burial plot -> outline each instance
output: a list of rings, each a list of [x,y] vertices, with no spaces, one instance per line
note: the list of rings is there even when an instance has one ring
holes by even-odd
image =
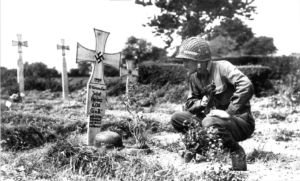
[[[125,60],[126,62],[127,69],[125,69],[121,68],[120,70],[120,74],[121,78],[123,76],[127,76],[126,85],[126,94],[128,94],[129,88],[129,83],[132,82],[133,82],[133,76],[138,76],[138,71],[137,69],[133,69],[133,60]]]
[[[88,134],[87,132],[88,145],[93,145],[96,134],[100,132],[100,127],[102,119],[105,114],[106,102],[106,87],[104,79],[104,68],[103,64],[110,66],[119,70],[121,57],[121,53],[109,54],[104,53],[106,43],[109,33],[100,30],[94,29],[96,40],[96,46],[95,50],[90,50],[84,47],[78,43],[77,46],[77,54],[76,63],[85,62],[91,62],[93,66],[91,75],[87,84],[86,110],[86,114],[88,114]]]
[[[17,33],[17,37],[18,41],[16,41],[12,40],[12,45],[14,46],[18,46],[18,51],[19,55],[18,64],[17,74],[17,78],[19,85],[19,93],[24,93],[24,72],[22,56],[22,46],[28,47],[28,42],[26,41],[22,42],[22,35],[18,34]]]
[[[65,46],[64,44],[65,40],[63,39],[61,39],[62,45],[57,45],[57,49],[60,50],[61,48],[62,52],[63,59],[62,70],[62,83],[63,95],[63,99],[66,100],[68,99],[68,92],[69,94],[68,87],[68,82],[67,69],[65,55],[65,50],[69,50],[69,46]]]

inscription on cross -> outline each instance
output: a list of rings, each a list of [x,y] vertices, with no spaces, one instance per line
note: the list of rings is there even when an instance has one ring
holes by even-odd
[[[24,72],[22,56],[22,46],[28,47],[28,45],[27,41],[22,42],[22,35],[18,34],[17,35],[18,41],[16,41],[12,40],[12,45],[14,46],[18,46],[18,50],[19,56],[18,63],[17,78],[19,85],[19,91],[20,93],[24,93]]]
[[[137,76],[136,77],[138,76],[138,72],[137,68],[135,69],[133,69],[133,60],[125,60],[126,62],[127,69],[121,68],[120,71],[120,75],[121,77],[126,76],[127,76],[126,85],[126,93],[128,93],[129,89],[129,83],[132,82],[133,82],[133,76]]]
[[[77,54],[76,63],[85,62],[91,62],[93,67],[91,75],[89,80],[87,84],[87,90],[86,113],[88,116],[88,134],[87,132],[88,145],[93,145],[96,134],[100,132],[100,127],[102,119],[105,113],[106,103],[106,87],[104,79],[104,68],[103,64],[110,66],[119,70],[121,57],[121,53],[110,54],[104,53],[105,46],[109,33],[100,30],[94,29],[96,40],[96,50],[90,50],[77,43]]]
[[[69,50],[69,46],[65,46],[64,44],[65,40],[63,39],[61,39],[62,45],[57,45],[57,49],[60,50],[61,48],[62,52],[63,59],[62,64],[62,83],[63,95],[63,99],[66,100],[68,99],[68,92],[69,94],[68,87],[68,83],[67,68],[65,56],[65,50]]]

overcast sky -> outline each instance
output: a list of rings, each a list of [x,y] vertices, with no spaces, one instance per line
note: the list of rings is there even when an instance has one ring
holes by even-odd
[[[95,41],[94,28],[110,32],[106,45],[105,53],[116,53],[122,51],[128,37],[133,36],[140,38],[144,38],[155,46],[164,47],[165,45],[159,37],[154,37],[150,28],[144,27],[141,24],[148,22],[148,17],[160,11],[154,7],[145,7],[135,4],[133,0],[1,0],[1,66],[9,68],[17,68],[18,50],[17,46],[12,46],[12,40],[17,40],[17,34],[22,34],[22,41],[28,41],[28,47],[23,47],[23,62],[43,62],[50,68],[54,67],[61,72],[62,60],[62,55],[61,50],[57,50],[57,44],[61,44],[61,39],[65,39],[65,45],[70,45],[70,51],[66,51],[67,68],[77,68],[76,59],[76,50],[77,42],[89,49],[95,49]],[[294,52],[300,53],[300,0],[256,0],[254,4],[257,6],[257,14],[253,16],[254,20],[245,22],[252,30],[256,36],[264,36],[273,37],[275,45],[278,49],[277,55],[289,55]],[[172,46],[180,44],[179,37]]]

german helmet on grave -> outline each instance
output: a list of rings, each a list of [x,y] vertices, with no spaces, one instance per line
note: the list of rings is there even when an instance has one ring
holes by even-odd
[[[190,59],[197,61],[207,61],[211,59],[211,53],[209,45],[205,40],[199,37],[192,37],[183,41],[179,48],[179,52],[175,57],[175,58]]]
[[[122,139],[120,135],[118,133],[111,131],[102,131],[104,132],[99,132],[96,136],[95,135],[94,146],[99,148],[99,147],[103,146],[110,147],[110,146],[117,147],[122,147],[123,145]]]

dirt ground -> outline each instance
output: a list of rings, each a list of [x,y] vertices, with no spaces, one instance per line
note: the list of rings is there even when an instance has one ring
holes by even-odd
[[[300,112],[299,107],[294,113],[290,114],[288,107],[272,107],[272,100],[269,98],[256,98],[251,101],[252,111],[256,120],[256,127],[253,136],[249,139],[240,143],[244,148],[247,154],[252,153],[256,149],[260,155],[258,155],[259,159],[247,164],[248,170],[244,172],[248,174],[248,180],[252,181],[257,180],[262,181],[266,180],[279,181],[285,180],[290,181],[300,180]],[[206,170],[211,163],[209,162],[193,163],[183,163],[178,153],[169,151],[158,147],[151,147],[152,153],[145,155],[140,155],[150,162],[155,161],[160,162],[166,169],[173,168],[189,172],[200,173]],[[79,115],[79,119],[85,119],[84,112],[84,103],[73,100],[64,103],[59,99],[45,100],[35,100],[35,104],[31,101],[24,103],[22,108],[18,107],[20,109],[31,111],[31,107],[38,105],[52,105],[52,111],[45,111],[40,113],[68,119],[72,119],[72,116]],[[157,121],[167,125],[173,112],[182,111],[182,105],[178,104],[164,103],[150,108],[145,108],[144,118]],[[173,131],[162,131],[157,133],[151,134],[150,138],[166,145],[180,141],[181,135]],[[106,115],[115,117],[130,116],[128,112],[124,110],[116,98],[109,98],[108,100],[112,108],[111,110],[106,110]],[[12,167],[8,165],[10,163],[1,163],[1,170],[2,180],[15,180],[13,175],[4,177]],[[13,158],[14,153],[2,150],[0,155]],[[86,134],[80,134],[79,142],[86,142]],[[68,109],[68,106],[73,107],[71,111],[62,112],[64,109]],[[231,166],[231,162],[228,157],[228,166]],[[37,149],[45,149],[46,145]],[[14,106],[11,110],[14,111]]]

